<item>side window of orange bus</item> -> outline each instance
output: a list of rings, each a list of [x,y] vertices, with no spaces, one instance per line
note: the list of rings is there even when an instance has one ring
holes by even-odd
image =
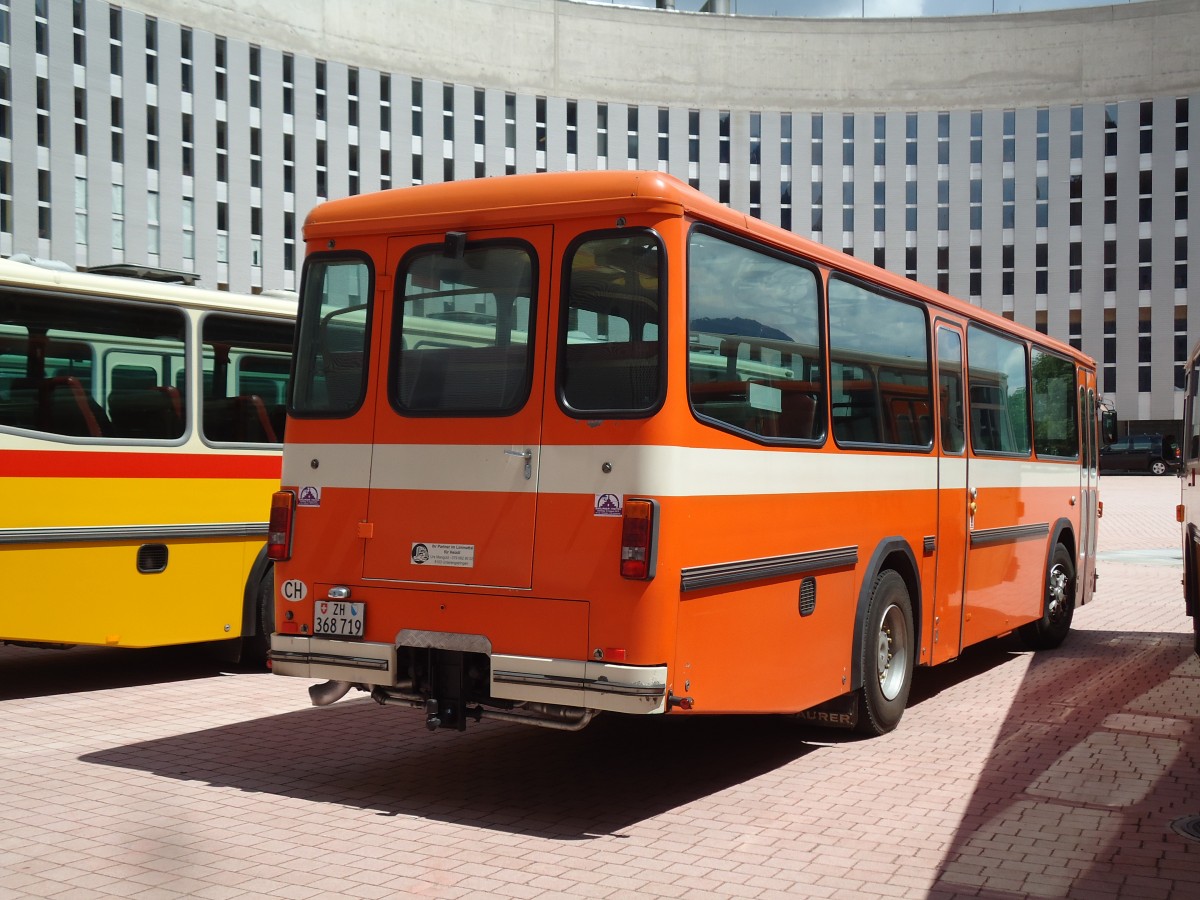
[[[976,453],[1029,455],[1030,450],[1030,433],[1026,360],[1026,347],[1024,343],[973,325],[968,329],[968,390],[972,448]]]
[[[617,235],[588,236],[567,251],[559,339],[559,400],[568,414],[622,416],[646,415],[657,409],[662,400],[663,356],[661,352],[662,318],[665,305],[662,301],[662,249],[655,235],[645,232]]]
[[[688,273],[689,334],[688,338],[689,392],[692,408],[702,420],[767,439],[820,442],[826,434],[819,283],[815,271],[791,259],[728,240],[698,227],[689,238]]]
[[[1034,448],[1038,456],[1057,457],[1075,459],[1079,458],[1079,435],[1075,383],[1075,366],[1070,359],[1034,347],[1031,354]]]
[[[833,275],[829,282],[831,408],[834,437],[840,443],[877,443],[916,448],[931,448],[934,435],[928,321],[923,307]]]
[[[348,416],[360,406],[365,392],[367,354],[369,331],[369,303],[373,288],[373,274],[365,258],[315,255],[306,264],[301,292],[295,372],[291,386],[290,411],[299,416]]]

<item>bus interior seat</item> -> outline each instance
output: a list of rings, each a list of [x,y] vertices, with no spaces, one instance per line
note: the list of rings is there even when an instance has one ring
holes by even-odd
[[[208,399],[204,403],[204,434],[210,440],[226,442],[266,443],[279,443],[278,433],[266,404],[259,395],[239,395],[234,397]]]
[[[268,412],[266,405],[259,395],[239,395],[235,400],[235,407],[239,430],[239,439],[254,442],[278,443],[279,439]]]
[[[833,419],[835,436],[840,440],[853,442],[876,443],[880,441],[874,404],[851,403],[833,404]]]
[[[814,425],[816,420],[817,398],[815,394],[800,390],[784,390],[782,394],[782,409],[779,415],[779,436],[794,439],[812,439],[814,435]]]
[[[38,390],[35,384],[30,383],[27,379],[16,379],[11,384],[4,400],[0,404],[0,423],[6,426],[33,430],[38,428],[39,412]]]
[[[78,378],[72,376],[58,375],[43,379],[39,386],[39,429],[50,433],[75,436],[101,437],[105,432],[100,422],[107,420]]]
[[[526,384],[527,346],[522,343],[504,347],[437,348],[405,351],[401,357],[398,390],[399,403],[405,408],[416,410],[443,411],[488,411],[510,409],[518,403]]]
[[[930,414],[923,414],[918,416],[917,421],[917,434],[920,444],[924,446],[932,444],[933,436],[932,420]]]
[[[797,440],[810,440],[821,435],[814,433],[817,421],[818,399],[811,382],[798,382],[782,381],[765,383],[779,391],[780,410],[758,409],[750,405],[750,381],[723,381],[719,382],[694,382],[691,386],[692,400],[698,413],[763,436]]]
[[[108,402],[109,414],[115,436],[154,439],[173,439],[182,436],[184,428],[181,397],[178,390],[171,386],[152,386],[143,388],[114,390],[109,396]]]
[[[335,351],[326,349],[322,355],[325,387],[330,404],[337,409],[349,409],[357,403],[362,389],[363,365],[363,354],[361,350]]]
[[[660,385],[659,360],[659,344],[653,341],[613,342],[597,344],[568,344],[563,365],[563,390],[570,403],[580,410],[613,410],[646,409],[658,400]]]

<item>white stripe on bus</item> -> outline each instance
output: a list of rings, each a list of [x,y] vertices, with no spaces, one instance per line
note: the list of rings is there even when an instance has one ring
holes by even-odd
[[[292,487],[313,486],[323,488],[569,494],[608,493],[659,496],[708,496],[846,493],[879,490],[932,490],[938,486],[938,458],[932,455],[903,454],[788,452],[658,446],[547,445],[527,448],[508,445],[380,445],[353,444],[289,445],[284,452],[283,484]],[[972,487],[1078,487],[1080,471],[1076,466],[1027,460],[973,459],[969,462]],[[943,486],[963,488],[961,457],[942,467]],[[524,449],[531,449],[531,479],[524,478]],[[610,474],[601,470],[605,462],[611,466]]]

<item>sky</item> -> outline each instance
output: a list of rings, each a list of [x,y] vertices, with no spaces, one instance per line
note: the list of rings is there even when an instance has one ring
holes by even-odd
[[[1007,0],[729,0],[730,11],[734,14],[757,16],[779,15],[830,18],[862,17],[879,18],[964,15],[1028,12],[1089,6],[1105,6],[1120,2],[1137,2],[1137,0]],[[592,2],[612,2],[619,5],[655,7],[655,0],[592,0]],[[704,5],[705,0],[676,0],[676,8],[685,11],[697,11]]]

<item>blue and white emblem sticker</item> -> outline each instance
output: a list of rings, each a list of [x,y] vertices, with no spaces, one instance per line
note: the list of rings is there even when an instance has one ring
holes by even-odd
[[[595,495],[594,515],[598,517],[620,517],[622,513],[621,499],[618,495],[610,493],[600,493]]]

